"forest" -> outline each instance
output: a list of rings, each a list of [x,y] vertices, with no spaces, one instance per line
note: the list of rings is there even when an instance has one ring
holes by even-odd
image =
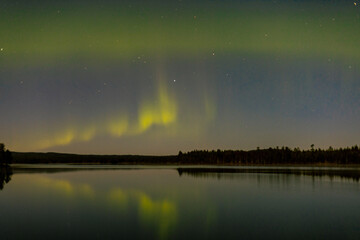
[[[0,166],[7,165],[12,163],[12,154],[9,150],[5,148],[5,144],[1,143],[0,144]]]
[[[310,150],[301,150],[298,148],[291,149],[287,147],[262,149],[250,150],[251,151],[231,150],[204,151],[198,150],[185,153],[179,152],[178,159],[179,163],[216,164],[234,165],[255,164],[324,164],[328,163],[333,164],[360,164],[360,154],[359,147],[357,146],[335,149],[330,146],[327,150],[319,149],[315,149],[312,144]]]
[[[279,164],[339,164],[343,165],[354,164],[360,164],[360,151],[358,146],[335,149],[331,147],[325,150],[321,149],[315,149],[313,144],[309,150],[301,150],[297,148],[292,149],[288,147],[260,149],[246,151],[242,150],[214,150],[210,151],[206,150],[196,150],[184,153],[180,151],[178,155],[162,156],[123,155],[87,155],[56,153],[23,153],[15,152],[11,153],[9,150],[5,150],[3,143],[3,147],[0,155],[1,163],[6,164],[11,162],[16,163],[63,163],[86,164],[148,164],[177,165],[188,164],[197,165],[201,164],[220,165],[256,165]]]

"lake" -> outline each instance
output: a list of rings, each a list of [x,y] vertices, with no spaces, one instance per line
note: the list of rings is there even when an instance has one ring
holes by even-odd
[[[1,169],[2,187],[0,194],[0,213],[1,239],[234,239],[360,239],[360,168],[290,167],[257,167],[171,166],[131,166],[97,165],[82,166],[70,165],[12,165],[12,168]]]

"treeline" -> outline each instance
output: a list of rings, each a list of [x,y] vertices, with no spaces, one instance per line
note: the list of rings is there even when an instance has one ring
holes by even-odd
[[[172,164],[176,163],[177,156],[152,156],[130,155],[86,155],[76,154],[54,153],[25,153],[13,152],[13,163],[44,163],[42,164],[51,163],[80,164],[135,164],[139,165],[144,164]]]
[[[2,143],[0,143],[0,190],[2,190],[3,189],[5,184],[6,184],[11,180],[12,170],[10,166],[8,165],[12,163],[12,156],[11,152],[7,149],[6,149],[4,144]]]
[[[4,144],[2,143],[0,143],[0,166],[7,165],[12,163],[12,156],[11,152],[7,149],[6,149]]]
[[[184,153],[180,151],[178,155],[168,156],[152,156],[130,155],[85,155],[73,154],[51,153],[20,153],[14,152],[8,156],[13,157],[13,163],[40,163],[91,164],[119,164],[148,165],[152,164],[157,165],[181,165],[186,164],[197,165],[201,164],[222,165],[241,165],[260,164],[264,165],[269,164],[354,164],[360,164],[360,149],[356,146],[336,149],[330,148],[326,150],[314,149],[313,147],[309,150],[300,150],[299,148],[291,149],[287,147],[278,148],[259,149],[247,151],[235,150],[219,150],[215,151],[197,150]],[[7,151],[3,151],[6,155]]]
[[[260,149],[247,151],[222,150],[212,151],[205,151],[197,150],[186,153],[179,152],[178,161],[183,164],[189,163],[208,164],[222,164],[231,165],[254,164],[309,164],[307,163],[316,164],[323,164],[327,163],[338,164],[360,164],[360,151],[358,146],[354,146],[350,148],[344,148],[334,149],[330,146],[328,150],[314,149],[312,144],[311,150],[300,150],[299,148],[291,149],[287,147],[277,148]]]

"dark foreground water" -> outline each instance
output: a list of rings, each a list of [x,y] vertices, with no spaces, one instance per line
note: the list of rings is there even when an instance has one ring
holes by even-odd
[[[7,239],[360,239],[360,170],[355,168],[351,169],[330,168],[306,168],[290,167],[276,168],[266,167],[212,168],[206,166],[194,168],[162,167],[139,167],[87,166],[35,165],[35,167],[17,165],[7,169],[2,168],[1,173],[2,182],[0,194],[0,239]]]

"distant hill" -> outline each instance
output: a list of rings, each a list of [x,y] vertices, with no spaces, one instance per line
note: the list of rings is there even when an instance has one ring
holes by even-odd
[[[260,149],[247,151],[233,150],[219,150],[215,151],[197,150],[185,153],[180,151],[178,155],[164,156],[121,155],[86,155],[58,153],[26,153],[12,152],[13,163],[46,163],[91,164],[142,164],[146,165],[151,164],[201,164],[224,165],[242,165],[261,164],[261,165],[272,164],[360,164],[360,151],[357,145],[350,148],[346,148],[334,149],[330,148],[326,150],[317,149],[305,150],[301,150],[297,148],[291,149],[287,147],[277,148]]]
[[[13,152],[12,155],[13,159],[13,163],[67,163],[90,164],[155,164],[159,163],[163,164],[176,162],[177,158],[176,156],[150,156],[128,155],[84,155],[78,154],[56,153],[52,152],[46,153],[42,153],[30,152],[26,153],[18,152]]]

